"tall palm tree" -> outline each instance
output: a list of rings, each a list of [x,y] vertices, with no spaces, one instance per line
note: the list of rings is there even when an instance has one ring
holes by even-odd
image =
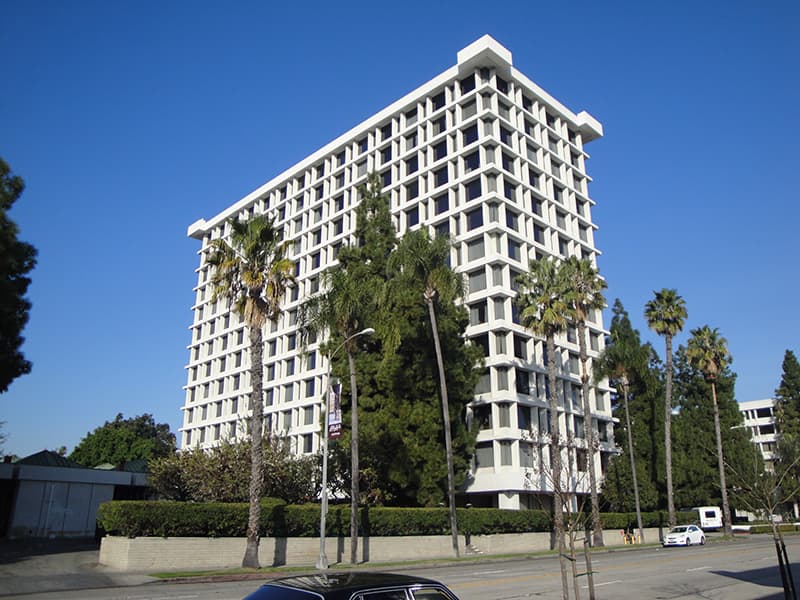
[[[604,546],[602,527],[600,519],[597,478],[595,468],[595,455],[597,448],[589,395],[590,391],[590,379],[587,366],[588,357],[586,339],[586,321],[591,311],[604,309],[606,302],[602,291],[608,286],[589,260],[571,256],[564,262],[565,278],[568,283],[566,298],[569,311],[569,317],[577,326],[577,330],[581,368],[582,395],[586,437],[589,458],[588,465],[590,484],[591,511],[593,530],[593,546]]]
[[[687,316],[685,302],[675,289],[663,289],[655,293],[654,298],[645,304],[645,317],[650,328],[654,330],[657,334],[665,337],[666,349],[665,410],[665,459],[667,488],[668,520],[670,527],[676,524],[672,476],[671,418],[672,404],[673,358],[672,345],[673,337],[682,330]]]
[[[535,334],[544,337],[546,341],[549,388],[549,410],[551,465],[553,488],[553,506],[555,531],[558,548],[562,582],[562,594],[565,599],[569,597],[565,551],[562,487],[561,438],[559,427],[558,387],[556,361],[555,336],[565,330],[567,325],[568,306],[565,299],[567,286],[562,268],[556,259],[545,259],[537,261],[530,261],[528,271],[517,277],[519,288],[516,303],[520,311],[520,322]]]
[[[263,215],[258,215],[245,222],[235,218],[228,222],[230,232],[228,237],[213,240],[206,261],[213,269],[211,281],[214,291],[214,298],[223,297],[228,299],[245,322],[249,330],[251,387],[250,404],[251,472],[249,494],[249,511],[246,548],[242,567],[259,568],[258,551],[259,547],[260,501],[263,485],[263,452],[262,443],[263,421],[263,351],[262,328],[267,320],[275,322],[279,318],[286,289],[294,282],[293,263],[286,256],[281,234],[274,226],[274,221]]]
[[[444,365],[436,316],[436,303],[451,303],[462,298],[465,292],[464,278],[447,265],[451,246],[449,238],[445,236],[438,236],[432,239],[424,228],[406,234],[389,260],[389,269],[401,271],[398,282],[401,287],[410,279],[422,282],[423,286],[422,298],[426,304],[433,337],[439,375],[446,457],[448,476],[448,497],[453,550],[456,557],[459,556],[457,523],[455,501],[455,484],[449,404]]]
[[[730,510],[728,501],[722,442],[716,388],[717,376],[730,364],[731,356],[727,348],[727,341],[724,337],[720,336],[717,328],[712,329],[706,325],[691,331],[691,337],[688,342],[686,354],[690,364],[702,372],[706,380],[711,386],[713,405],[713,411],[716,440],[719,474],[723,508],[723,525],[725,535],[732,535]]]
[[[324,272],[321,277],[321,286],[324,292],[305,301],[301,307],[299,321],[304,332],[318,334],[327,332],[329,351],[337,347],[335,342],[341,339],[347,358],[350,381],[351,401],[351,424],[350,439],[351,461],[351,563],[357,563],[359,478],[358,424],[358,393],[355,356],[360,341],[357,333],[365,328],[366,312],[372,301],[372,289],[361,280],[348,274],[341,266],[335,266]]]

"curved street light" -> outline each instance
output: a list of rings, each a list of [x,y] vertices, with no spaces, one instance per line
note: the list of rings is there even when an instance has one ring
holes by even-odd
[[[346,338],[328,357],[326,394],[323,399],[322,408],[325,417],[323,425],[324,431],[321,501],[320,518],[320,553],[316,565],[317,569],[323,570],[328,568],[329,564],[325,551],[326,529],[326,516],[328,508],[328,490],[327,482],[328,460],[329,436],[329,422],[328,406],[331,387],[331,368],[334,356],[346,343],[355,338],[364,335],[369,335],[375,332],[374,328],[368,327]]]

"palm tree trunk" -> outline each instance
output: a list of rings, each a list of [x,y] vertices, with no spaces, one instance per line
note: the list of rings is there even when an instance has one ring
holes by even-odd
[[[569,591],[567,570],[565,554],[565,537],[563,511],[563,502],[561,480],[562,474],[561,453],[559,429],[557,379],[555,356],[555,344],[554,333],[548,332],[546,339],[548,376],[549,382],[549,408],[551,463],[551,468],[553,487],[553,512],[554,526],[560,565],[562,585],[562,596],[564,600],[569,600]]]
[[[639,541],[643,544],[645,540],[644,538],[643,525],[641,513],[638,485],[638,479],[636,470],[633,443],[628,401],[628,386],[627,381],[623,383],[623,395],[629,454],[631,467],[633,487],[634,491],[635,507],[637,519],[637,524],[639,532]]]
[[[668,522],[670,528],[676,526],[676,518],[673,492],[672,469],[671,428],[671,414],[672,408],[671,403],[673,369],[672,348],[672,336],[668,334],[666,337],[666,383],[665,406],[665,461],[667,490]]]
[[[711,384],[713,403],[713,410],[717,449],[718,459],[718,465],[723,508],[723,522],[724,534],[728,536],[732,535],[731,518],[727,492],[726,481],[720,424],[719,419],[719,413],[715,383],[712,379]]]
[[[250,568],[260,568],[259,557],[260,502],[263,486],[263,458],[262,439],[263,417],[263,389],[262,330],[260,325],[250,325],[250,351],[251,363],[250,367],[251,377],[250,407],[252,411],[250,426],[251,448],[251,470],[249,488],[249,510],[246,548],[241,567]]]
[[[445,436],[446,457],[448,476],[448,494],[452,541],[454,555],[459,558],[459,551],[457,521],[455,498],[454,470],[449,409],[448,397],[443,360],[433,300],[426,297],[437,359],[437,363],[439,372],[444,434]]]
[[[351,386],[351,400],[352,404],[351,421],[351,517],[350,537],[351,539],[350,562],[356,565],[358,558],[358,521],[359,489],[359,461],[358,438],[358,418],[356,372],[355,363],[352,352],[348,348],[347,352]]]
[[[579,320],[578,325],[579,349],[582,372],[581,373],[584,421],[584,428],[586,435],[589,476],[590,481],[591,513],[593,532],[592,545],[598,547],[604,546],[602,525],[600,518],[597,478],[595,466],[596,443],[589,394],[589,378],[587,366],[588,359],[586,345],[586,325],[584,320]]]

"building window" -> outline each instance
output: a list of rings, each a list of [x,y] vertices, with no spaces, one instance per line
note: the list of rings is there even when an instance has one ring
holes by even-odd
[[[475,78],[474,73],[466,78],[460,81],[461,93],[465,94],[475,89]]]
[[[512,446],[513,442],[509,440],[503,440],[499,442],[500,446],[501,460],[500,459],[501,466],[512,466]]]
[[[406,126],[414,125],[417,121],[417,114],[418,116],[417,108],[415,108],[410,110],[405,113]]]
[[[500,139],[502,143],[508,146],[511,146],[511,142],[512,136],[510,131],[503,127],[500,127]]]
[[[508,94],[509,89],[508,82],[501,78],[496,75],[496,84],[498,91],[504,94]]]
[[[488,334],[484,334],[471,338],[472,343],[477,347],[481,348],[484,357],[488,357],[490,354],[489,343],[489,339]]]
[[[520,394],[529,394],[530,388],[530,372],[517,368],[515,371],[515,376],[516,392]],[[529,423],[523,425],[521,421],[519,427],[525,429],[529,428]]]
[[[437,111],[445,106],[445,94],[444,90],[432,98],[431,99],[432,111]]]
[[[466,184],[466,189],[467,201],[471,201],[481,196],[482,191],[480,179],[476,179]]]
[[[473,409],[474,417],[480,430],[485,430],[492,429],[492,409],[490,404],[482,404],[484,405],[477,406]]]
[[[466,146],[477,141],[478,139],[478,128],[477,124],[465,129],[462,133],[463,145]]]
[[[539,244],[545,245],[545,235],[544,228],[540,225],[534,222],[533,230],[534,236],[534,241]]]
[[[502,164],[502,168],[509,173],[513,173],[514,169],[513,168],[513,159],[504,153],[502,153],[502,159],[501,157]]]
[[[476,445],[475,452],[475,458],[476,468],[486,468],[494,466],[493,442],[481,442]]]
[[[466,214],[467,224],[467,229],[472,230],[481,227],[483,224],[483,219],[482,208],[480,207],[473,210]]]
[[[486,276],[485,272],[482,268],[481,270],[470,273],[468,277],[469,292],[479,291],[486,288]]]
[[[448,169],[446,164],[445,166],[438,170],[434,172],[435,187],[438,187],[447,184],[448,180]]]
[[[408,159],[407,159],[405,164],[406,168],[406,174],[408,175],[413,173],[417,171],[419,167],[418,158],[417,156],[414,156]]]
[[[302,440],[302,451],[305,455],[312,452],[313,437],[312,434],[304,434],[301,436]]]
[[[406,185],[406,200],[410,200],[416,198],[419,194],[419,186],[418,181],[414,181]]]
[[[438,143],[433,146],[433,156],[435,162],[446,157],[447,155],[447,140],[445,139]]]
[[[409,135],[405,137],[405,148],[407,151],[412,149],[417,146],[417,136],[416,132]]]
[[[432,128],[432,135],[435,136],[445,131],[446,127],[446,119],[444,115],[439,118],[434,120],[431,122]]]
[[[485,255],[485,251],[483,237],[468,243],[467,248],[468,260],[473,261],[477,260],[481,258]]]
[[[510,239],[508,241],[508,256],[512,259],[517,261],[521,261],[521,247],[520,243],[514,240]]]
[[[477,104],[474,100],[465,104],[461,107],[462,119],[465,120],[473,116],[477,113]]]
[[[476,170],[480,167],[480,155],[478,150],[464,157],[464,172],[467,173]]]
[[[392,181],[391,172],[391,168],[381,174],[382,181],[382,185],[385,189],[386,188],[390,186]]]
[[[441,214],[449,210],[449,197],[446,193],[440,196],[439,196],[434,199],[435,211],[436,215]]]
[[[415,207],[411,209],[406,212],[406,221],[407,227],[411,227],[419,223],[419,209],[416,205]]]
[[[382,164],[388,164],[392,159],[392,149],[391,144],[381,151],[381,156]]]
[[[384,125],[381,129],[381,140],[384,141],[388,140],[392,134],[392,124],[391,122]]]
[[[482,324],[487,322],[487,308],[485,300],[469,306],[470,314],[470,325],[477,325]]]
[[[511,427],[510,416],[511,411],[510,409],[511,405],[508,403],[500,403],[497,405],[498,409],[498,427]]]

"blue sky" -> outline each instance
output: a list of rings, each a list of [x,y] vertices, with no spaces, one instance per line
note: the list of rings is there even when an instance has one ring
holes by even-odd
[[[799,351],[797,229],[799,218],[797,139],[799,121],[800,3],[787,0],[764,2],[509,2],[492,5],[484,2],[324,3],[4,0],[0,22],[0,55],[5,58],[0,95],[0,154],[28,186],[10,215],[40,252],[29,295],[33,305],[24,350],[34,369],[0,398],[6,452],[23,455],[64,445],[70,452],[83,436],[120,412],[129,417],[149,412],[177,432],[180,425],[198,244],[185,236],[189,223],[212,216],[329,141],[455,63],[457,51],[488,32],[513,53],[515,66],[574,111],[586,110],[603,123],[606,136],[588,146],[600,269],[609,282],[608,299],[621,298],[639,331],[663,354],[663,341],[648,332],[641,311],[654,290],[673,286],[686,300],[689,318],[678,343],[685,343],[691,328],[710,323],[730,341],[739,401],[769,397],[779,382],[784,350]]]

